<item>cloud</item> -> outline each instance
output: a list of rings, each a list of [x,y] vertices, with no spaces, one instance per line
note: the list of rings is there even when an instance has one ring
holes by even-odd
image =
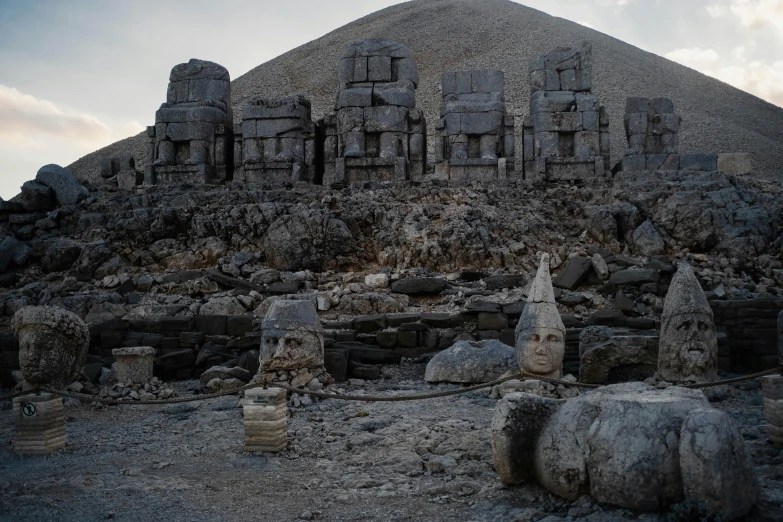
[[[717,4],[713,5],[709,5],[705,7],[709,15],[714,18],[718,18],[723,16],[727,11],[727,7],[724,5]]]
[[[760,61],[744,62],[744,56],[745,48],[737,47],[732,51],[732,55],[740,64],[727,64],[725,60],[712,49],[702,49],[696,48],[678,49],[666,54],[665,57],[725,82],[733,86],[751,93],[774,104],[783,107],[783,60],[771,64]]]
[[[90,115],[59,108],[53,103],[21,92],[14,88],[0,84],[0,141],[31,147],[42,147],[52,139],[71,143],[84,147],[93,147],[105,145],[118,139],[141,131],[143,127],[137,122],[130,122],[115,131],[102,122]]]
[[[783,0],[732,0],[730,8],[733,14],[738,17],[742,25],[750,29],[757,29],[762,28],[768,24],[774,26],[783,36]]]
[[[702,49],[698,47],[688,48],[677,49],[666,54],[665,57],[671,60],[698,70],[704,72],[704,69],[712,69],[720,60],[719,55],[712,49]]]
[[[582,20],[577,20],[576,22],[579,24],[592,29],[596,29],[595,28],[593,25],[586,21]]]

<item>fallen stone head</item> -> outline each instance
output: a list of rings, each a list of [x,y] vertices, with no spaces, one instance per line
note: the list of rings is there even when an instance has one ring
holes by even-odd
[[[19,310],[12,319],[12,328],[19,341],[19,359],[21,371],[26,382],[31,385],[63,387],[71,383],[79,374],[84,363],[89,345],[89,330],[85,322],[74,314],[61,308],[45,307],[26,307]]]
[[[271,370],[290,370],[323,366],[324,348],[323,330],[313,303],[305,300],[278,300],[273,303],[262,322],[262,339],[259,359],[260,363],[259,373]]]

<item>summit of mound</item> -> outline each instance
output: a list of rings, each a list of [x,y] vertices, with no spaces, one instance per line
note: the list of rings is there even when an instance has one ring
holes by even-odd
[[[314,120],[332,109],[337,90],[337,62],[344,48],[355,40],[377,38],[402,42],[412,50],[419,69],[420,80],[416,103],[425,111],[429,134],[433,135],[440,108],[439,76],[445,71],[478,68],[493,68],[505,71],[507,105],[510,112],[525,114],[530,96],[528,66],[535,56],[559,46],[574,46],[585,40],[593,44],[593,91],[607,108],[611,121],[612,145],[612,164],[620,160],[627,145],[623,128],[624,102],[628,96],[670,97],[683,120],[680,135],[680,152],[685,153],[747,152],[751,154],[755,176],[778,179],[783,171],[783,109],[708,76],[579,24],[506,0],[416,0],[387,8],[352,22],[253,69],[231,82],[235,118],[241,117],[243,105],[254,95],[279,96],[301,93],[311,98]],[[81,158],[69,167],[79,179],[90,181],[98,177],[101,158],[130,154],[134,156],[140,169],[146,161],[146,139],[144,133],[115,143]]]

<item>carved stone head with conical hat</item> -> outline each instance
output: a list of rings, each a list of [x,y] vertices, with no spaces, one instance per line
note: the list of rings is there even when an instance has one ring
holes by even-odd
[[[305,300],[277,300],[271,306],[262,323],[262,338],[259,361],[260,365],[259,372],[274,370],[289,370],[322,367],[324,362],[324,348],[323,329],[313,302]]]
[[[705,382],[717,379],[717,339],[712,310],[691,266],[685,262],[681,262],[672,280],[665,299],[659,345],[658,372],[660,377],[670,382]]]
[[[522,371],[548,378],[560,378],[562,374],[562,365],[565,348],[565,328],[555,303],[554,294],[549,271],[549,254],[542,254],[539,268],[529,293],[528,303],[521,315],[515,331],[515,344],[519,366]]]

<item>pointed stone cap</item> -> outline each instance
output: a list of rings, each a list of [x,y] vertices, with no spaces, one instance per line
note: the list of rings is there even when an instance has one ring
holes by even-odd
[[[556,306],[549,268],[549,254],[542,254],[540,261],[539,268],[530,290],[527,304],[520,317],[516,330],[517,332],[531,328],[540,327],[548,327],[557,329],[565,333],[565,327]]]
[[[271,306],[263,320],[261,326],[262,330],[302,330],[317,333],[322,333],[323,329],[314,304],[308,300],[276,300]]]
[[[699,283],[693,271],[693,268],[687,262],[679,262],[678,269],[672,279],[665,300],[662,318],[683,314],[699,313],[703,313],[713,317],[713,312]]]

